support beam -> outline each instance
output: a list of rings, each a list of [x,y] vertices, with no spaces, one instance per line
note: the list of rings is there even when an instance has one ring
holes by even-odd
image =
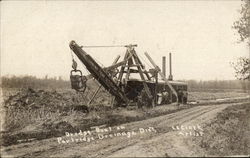
[[[163,78],[165,82],[171,90],[176,97],[177,101],[178,104],[178,95],[176,91],[168,81],[161,71],[160,70],[160,69],[155,63],[152,58],[151,58],[147,52],[145,52],[145,54],[148,59],[158,72],[162,78]]]
[[[96,90],[91,98],[87,104],[89,106],[92,102],[96,96],[99,92],[102,86],[101,83],[98,88]],[[113,62],[112,65],[115,65],[118,61],[120,57],[119,55],[118,55]]]
[[[121,67],[120,72],[118,77],[118,81],[120,81],[119,84],[120,84],[123,76],[124,68],[125,70],[125,65],[126,65],[128,60],[127,59],[129,54],[127,49],[125,56],[124,57],[124,61],[126,61]],[[118,86],[119,86],[119,85],[118,84]]]
[[[92,102],[100,90],[102,86],[103,85],[99,85],[99,86],[96,90],[91,98],[87,104],[89,106]]]
[[[118,55],[113,62],[112,65],[115,65],[118,61],[120,57],[120,55]]]
[[[132,56],[129,56],[128,58],[118,63],[116,63],[108,67],[102,68],[105,70],[111,70],[116,68],[120,66],[124,66],[131,57],[132,59]]]
[[[140,76],[143,82],[143,85],[147,94],[149,98],[149,99],[153,99],[153,97],[151,93],[147,84],[146,84],[142,69],[141,68],[139,65],[140,65],[139,62],[139,60],[137,56],[134,56],[134,57],[135,63],[139,66],[137,66],[139,73]],[[133,50],[132,49],[130,53],[132,53],[134,55],[135,51]]]
[[[146,70],[145,69],[145,68],[142,63],[136,52],[134,51],[133,55],[138,59],[138,63],[141,65],[142,69]],[[151,79],[149,75],[145,70],[144,72],[148,80],[152,80]]]

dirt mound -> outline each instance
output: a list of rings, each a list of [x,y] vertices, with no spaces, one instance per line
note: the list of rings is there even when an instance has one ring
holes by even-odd
[[[48,120],[52,120],[52,122],[65,116],[74,115],[75,112],[79,111],[82,115],[89,112],[88,107],[82,102],[77,97],[76,93],[69,92],[66,94],[60,93],[56,91],[52,91],[36,90],[30,88],[24,89],[20,91],[15,94],[8,97],[4,102],[4,111],[5,113],[3,126],[5,131],[13,132],[22,130],[27,127],[33,127],[29,129],[39,130],[35,127],[41,127],[46,128],[40,125],[41,123],[48,122]],[[57,127],[52,126],[56,129]]]
[[[46,108],[51,111],[62,110],[66,107],[70,105],[74,104],[74,102],[65,97],[61,94],[55,91],[51,92],[42,90],[38,90],[36,91],[30,88],[22,91],[21,91],[14,95],[12,95],[4,102],[5,108],[12,108],[12,107],[20,109],[31,109]]]
[[[74,91],[62,91],[62,92],[47,90],[36,90],[30,88],[26,89],[23,89],[11,95],[4,100],[4,120],[3,124],[4,138],[4,144],[7,145],[18,143],[18,139],[29,139],[33,137],[37,139],[41,139],[64,134],[65,131],[76,131],[80,126],[84,129],[96,124],[96,122],[90,121],[96,117],[91,115],[95,114],[100,115],[99,113],[104,113],[112,108],[103,104],[93,105],[89,107],[85,105],[88,101],[90,93],[82,94],[77,93]],[[101,93],[96,101],[103,100]]]

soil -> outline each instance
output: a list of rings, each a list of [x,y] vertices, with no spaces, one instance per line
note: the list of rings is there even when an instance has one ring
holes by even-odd
[[[236,103],[234,104],[224,104],[204,106],[197,106],[166,115],[160,116],[145,120],[118,125],[126,128],[123,130],[127,132],[132,131],[137,131],[137,135],[129,137],[115,137],[103,139],[94,138],[95,140],[88,142],[73,142],[66,144],[59,144],[58,137],[48,139],[40,140],[13,145],[3,148],[2,153],[13,156],[19,157],[28,156],[34,157],[38,156],[45,157],[51,156],[62,157],[133,157],[137,156],[142,157],[155,156],[163,157],[170,156],[168,157],[189,156],[206,156],[206,149],[202,148],[199,143],[197,143],[201,136],[189,135],[185,135],[180,134],[181,130],[176,130],[177,126],[182,127],[196,126],[199,125],[204,133],[203,138],[210,137],[210,133],[208,133],[205,124],[216,118],[218,113],[231,106],[241,106],[243,103]],[[145,132],[142,134],[138,134],[140,128],[146,129],[151,128],[155,128],[156,132]],[[66,136],[59,138],[65,139],[68,137]],[[188,130],[187,133],[196,131]],[[97,133],[93,131],[94,137]],[[112,130],[118,126],[113,126]],[[181,132],[186,132],[185,129]]]
[[[141,157],[154,156],[154,157],[191,156],[224,155],[248,155],[249,151],[247,148],[249,144],[249,116],[249,96],[246,94],[237,94],[235,98],[224,95],[220,98],[204,100],[198,96],[195,100],[196,104],[183,105],[169,104],[171,105],[158,106],[153,109],[132,107],[122,108],[114,108],[110,106],[109,95],[101,93],[92,106],[86,106],[86,103],[90,96],[86,95],[83,97],[69,91],[62,91],[64,92],[26,89],[12,95],[6,98],[4,104],[5,120],[4,129],[1,133],[1,150],[2,156],[27,157],[34,157],[38,156],[45,157],[51,156],[62,157],[133,157],[137,156]],[[66,140],[72,137],[64,136],[68,133],[79,133],[79,131],[91,131],[93,138],[88,141],[76,141],[69,143],[63,143],[59,140]],[[234,144],[238,139],[243,142],[231,150]],[[95,125],[103,129],[104,133],[95,131]],[[226,140],[232,145],[222,145],[222,140]],[[108,138],[101,138],[99,134],[106,134]],[[120,132],[125,132],[124,136],[116,136]],[[134,131],[137,134],[131,136]]]

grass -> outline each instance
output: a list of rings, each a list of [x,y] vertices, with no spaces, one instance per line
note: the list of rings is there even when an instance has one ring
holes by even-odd
[[[250,128],[249,120],[250,118],[250,103],[243,103],[245,104],[231,106],[225,109],[220,113],[217,116],[212,122],[208,124],[204,127],[205,131],[204,130],[205,135],[199,139],[196,140],[201,147],[205,149],[208,155],[215,155],[219,156],[232,155],[249,155],[250,151],[249,145],[250,139],[250,134],[249,136]],[[213,141],[217,139],[219,141]]]
[[[188,97],[188,101],[192,101],[207,100],[212,100],[228,98],[237,97],[242,97],[247,95],[247,93],[232,91],[228,91],[230,92],[189,92]]]

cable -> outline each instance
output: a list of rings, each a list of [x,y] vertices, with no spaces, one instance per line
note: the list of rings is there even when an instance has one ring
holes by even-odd
[[[107,47],[105,48],[110,47],[126,47],[128,45],[112,45],[108,46],[82,46],[80,47],[87,48],[98,48]]]
[[[70,52],[72,60],[74,60],[73,52],[70,48]]]
[[[102,66],[103,69],[104,67],[104,66],[100,61],[93,57],[92,57],[98,64]]]

